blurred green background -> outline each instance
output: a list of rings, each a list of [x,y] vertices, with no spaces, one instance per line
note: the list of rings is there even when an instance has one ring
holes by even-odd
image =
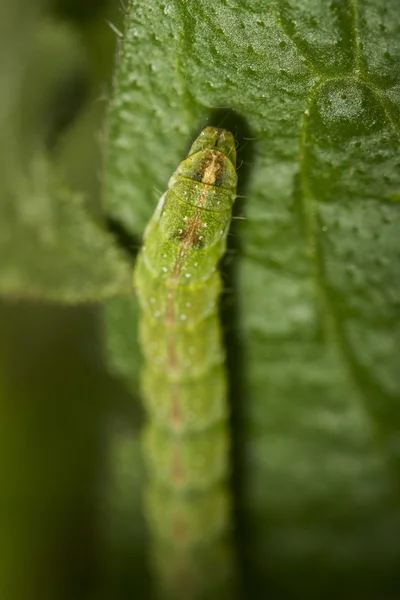
[[[117,584],[113,580],[112,551],[105,509],[110,456],[110,423],[122,416],[127,427],[137,427],[138,419],[126,390],[108,375],[104,364],[98,306],[73,307],[14,300],[0,303],[0,597],[4,600],[118,597]],[[108,20],[120,27],[123,16],[119,0],[57,0],[46,2],[38,0],[0,0],[0,189],[3,205],[7,203],[9,191],[16,188],[28,170],[38,148],[42,149],[63,172],[71,189],[83,193],[85,206],[95,218],[99,214],[100,168],[99,140],[114,63],[117,37],[108,24]],[[135,569],[143,572],[139,556],[129,567],[130,585],[136,589]],[[0,237],[9,233],[4,221],[0,226]],[[124,529],[131,544],[133,534],[125,523]],[[32,243],[28,249],[35,258],[36,247]],[[35,198],[27,198],[34,212]]]

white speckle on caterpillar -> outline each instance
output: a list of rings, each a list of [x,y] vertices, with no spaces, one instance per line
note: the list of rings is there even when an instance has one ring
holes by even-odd
[[[191,276],[191,274],[190,273],[186,273],[185,276],[186,278],[190,278]]]
[[[187,315],[185,314],[181,314],[180,317],[181,320],[184,321],[187,319]]]

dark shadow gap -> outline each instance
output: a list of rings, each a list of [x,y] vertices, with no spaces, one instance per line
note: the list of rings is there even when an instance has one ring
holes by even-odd
[[[241,316],[238,301],[238,265],[241,253],[241,230],[244,220],[234,218],[245,216],[245,202],[236,200],[233,209],[233,216],[228,243],[227,253],[221,264],[221,269],[226,293],[221,296],[220,312],[227,358],[229,389],[229,404],[231,411],[230,423],[232,434],[232,484],[234,519],[234,539],[238,573],[238,597],[248,597],[248,585],[250,569],[249,558],[246,552],[247,542],[243,498],[244,483],[243,426],[245,390],[243,362],[243,350],[241,340]],[[206,124],[226,129],[232,132],[237,143],[238,196],[246,196],[246,193],[254,159],[254,144],[249,126],[243,117],[231,110],[219,109],[212,112]]]
[[[131,259],[135,259],[140,249],[141,245],[141,241],[135,236],[130,233],[119,220],[112,218],[114,217],[106,216],[106,225],[107,229],[113,236],[117,244]]]

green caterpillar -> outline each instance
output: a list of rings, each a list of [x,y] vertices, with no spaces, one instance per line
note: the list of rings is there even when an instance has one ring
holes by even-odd
[[[141,308],[139,336],[144,361],[141,386],[143,399],[148,416],[148,423],[143,434],[143,451],[150,476],[146,496],[146,513],[152,538],[158,579],[165,596],[194,598],[204,594],[208,584],[226,578],[231,558],[227,539],[230,527],[230,496],[228,482],[230,473],[227,389],[224,351],[218,313],[218,300],[223,286],[217,266],[225,251],[237,183],[235,142],[231,132],[207,126],[194,142],[186,159],[178,166],[145,231],[144,240],[134,271],[134,284]]]

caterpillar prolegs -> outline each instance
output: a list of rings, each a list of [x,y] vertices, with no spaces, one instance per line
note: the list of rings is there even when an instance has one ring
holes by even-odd
[[[218,314],[218,300],[223,286],[217,266],[225,251],[237,183],[235,142],[231,132],[207,126],[194,142],[186,159],[178,166],[145,231],[144,240],[134,271],[134,284],[141,308],[139,335],[144,362],[141,385],[148,421],[143,434],[143,451],[149,473],[145,507],[152,539],[157,578],[163,590],[162,596],[193,598],[207,595],[207,586],[214,587],[227,576],[231,559],[229,545],[226,541],[230,526],[229,459],[230,452],[225,357]]]

